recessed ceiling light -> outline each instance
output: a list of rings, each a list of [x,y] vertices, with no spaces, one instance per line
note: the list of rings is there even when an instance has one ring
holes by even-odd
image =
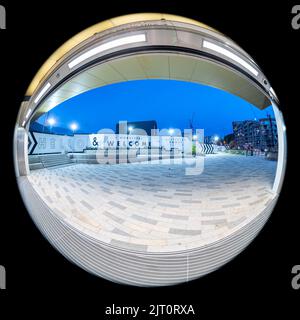
[[[244,60],[235,54],[228,50],[220,46],[208,41],[204,40],[203,43],[203,47],[214,51],[219,53],[235,61],[241,65],[252,73],[256,76],[258,75],[258,71],[248,63]]]
[[[37,96],[35,100],[34,101],[35,103],[39,103],[38,102],[44,94],[51,86],[52,85],[48,82],[40,92]]]
[[[134,35],[121,38],[114,40],[108,42],[98,46],[88,51],[76,58],[68,64],[69,68],[71,69],[85,60],[97,54],[110,49],[127,44],[142,42],[146,41],[146,35],[144,34],[137,34],[139,35]]]

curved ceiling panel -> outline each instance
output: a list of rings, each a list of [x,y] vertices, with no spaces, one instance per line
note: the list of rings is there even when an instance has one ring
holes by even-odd
[[[79,44],[84,41],[93,36],[94,34],[105,31],[111,28],[120,26],[125,24],[143,21],[158,20],[162,20],[173,21],[191,24],[215,32],[219,33],[218,31],[202,23],[195,20],[175,15],[170,14],[154,13],[140,13],[136,14],[133,14],[112,18],[96,24],[84,30],[73,37],[66,42],[53,53],[41,67],[30,84],[26,92],[26,96],[31,96],[41,81],[60,59],[66,55],[71,50]]]
[[[242,98],[259,108],[263,109],[271,104],[266,96],[244,77],[234,72],[227,67],[218,65],[211,61],[187,55],[171,53],[145,53],[143,54],[137,54],[112,60],[92,67],[75,76],[57,89],[43,102],[34,116],[34,120],[44,113],[47,112],[59,104],[69,99],[87,91],[106,85],[130,80],[153,79],[167,79],[187,81],[203,84],[224,90]]]

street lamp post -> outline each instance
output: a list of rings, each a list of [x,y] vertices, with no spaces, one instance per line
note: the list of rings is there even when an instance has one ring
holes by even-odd
[[[75,131],[78,129],[78,125],[76,123],[72,123],[70,126],[70,127],[72,131],[74,136]]]
[[[214,137],[214,141],[216,144],[219,140],[219,137],[217,136]]]
[[[56,122],[57,121],[53,118],[49,118],[47,121],[50,126],[50,131],[48,132],[52,133],[51,130],[52,132],[52,127]]]
[[[77,129],[78,129],[78,125],[76,123],[72,123],[70,126],[71,129],[73,134],[73,138],[74,138],[74,134]],[[72,144],[73,148],[73,153],[75,150],[74,146],[75,142],[75,141],[73,141],[73,146]]]
[[[170,128],[168,131],[171,136],[173,135],[174,131],[174,129]]]

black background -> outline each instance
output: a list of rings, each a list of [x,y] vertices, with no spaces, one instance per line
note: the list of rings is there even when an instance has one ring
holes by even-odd
[[[299,204],[298,187],[295,183],[299,178],[299,131],[300,119],[297,112],[300,102],[299,94],[300,54],[299,50],[300,30],[293,30],[291,26],[291,8],[295,3],[284,1],[263,2],[243,1],[238,2],[194,1],[86,1],[47,1],[34,3],[13,1],[0,3],[7,9],[7,30],[0,30],[0,88],[1,144],[0,165],[1,196],[0,263],[7,269],[7,290],[0,291],[0,305],[7,298],[15,302],[29,299],[28,307],[36,305],[38,297],[42,299],[41,306],[51,303],[53,312],[59,303],[65,304],[67,297],[72,297],[72,303],[64,306],[68,310],[85,308],[96,312],[97,318],[102,319],[105,305],[116,304],[130,305],[167,304],[195,304],[199,316],[206,309],[213,315],[220,311],[225,316],[230,315],[239,303],[247,314],[261,305],[268,311],[283,307],[288,312],[300,304],[300,292],[291,288],[291,266],[300,263]],[[265,73],[279,97],[287,128],[288,140],[288,163],[284,185],[277,205],[270,219],[262,231],[246,250],[220,270],[190,283],[164,288],[138,288],[114,284],[91,275],[69,262],[46,241],[30,219],[19,195],[14,175],[12,151],[13,131],[18,110],[28,85],[41,65],[58,47],[75,34],[96,23],[109,18],[136,12],[159,12],[177,14],[201,21],[219,30],[234,40],[253,57]]]

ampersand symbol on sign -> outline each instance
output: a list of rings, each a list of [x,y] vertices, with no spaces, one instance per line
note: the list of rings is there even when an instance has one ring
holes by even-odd
[[[92,142],[93,146],[98,146],[97,138],[95,136],[93,139],[93,144]]]

